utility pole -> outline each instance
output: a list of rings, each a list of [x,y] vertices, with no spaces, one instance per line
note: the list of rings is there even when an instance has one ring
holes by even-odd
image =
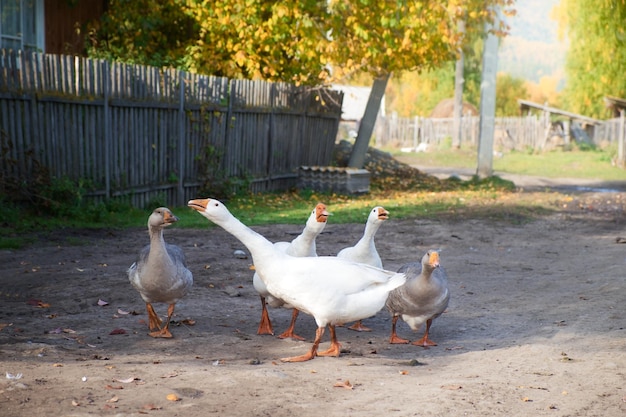
[[[478,152],[477,171],[476,175],[480,178],[484,178],[492,176],[493,170],[492,166],[493,160],[493,147],[495,123],[496,88],[497,66],[497,56],[499,39],[491,30],[498,25],[499,21],[497,10],[493,24],[486,23],[487,36],[484,44],[483,57],[482,77],[481,86],[479,140]]]

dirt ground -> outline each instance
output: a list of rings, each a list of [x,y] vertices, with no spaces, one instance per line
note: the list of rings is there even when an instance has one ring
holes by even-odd
[[[261,303],[252,285],[251,259],[236,258],[233,251],[246,248],[218,227],[195,230],[172,227],[166,230],[166,241],[183,246],[196,281],[192,292],[177,305],[173,339],[153,339],[147,336],[145,307],[124,273],[147,240],[147,230],[67,231],[24,250],[1,251],[0,344],[0,416],[156,415],[161,416],[465,416],[626,416],[626,244],[625,193],[574,194],[555,203],[555,213],[517,224],[482,219],[396,220],[392,216],[377,233],[377,247],[387,269],[395,270],[406,262],[418,260],[428,248],[438,248],[450,280],[451,300],[448,310],[432,325],[431,336],[439,345],[431,348],[388,344],[391,320],[386,310],[363,322],[374,330],[368,334],[337,328],[343,351],[339,358],[320,357],[305,363],[281,363],[279,358],[307,352],[316,330],[312,317],[301,314],[296,331],[308,339],[303,342],[256,335]],[[327,256],[355,243],[363,231],[363,224],[329,225],[318,239],[318,254]],[[254,228],[272,241],[293,239],[302,226],[281,225]],[[270,312],[277,334],[286,328],[291,311],[273,308]],[[403,322],[399,327],[399,336],[418,339]],[[177,211],[179,217],[199,215],[193,211]],[[156,305],[159,314],[165,314],[165,305]],[[328,331],[320,348],[328,347]]]

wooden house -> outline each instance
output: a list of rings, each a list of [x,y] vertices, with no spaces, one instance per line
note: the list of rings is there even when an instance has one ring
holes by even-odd
[[[87,24],[91,21],[99,19],[107,8],[108,0],[17,0],[6,2],[0,2],[0,49],[36,51],[52,54],[84,55],[84,40]]]

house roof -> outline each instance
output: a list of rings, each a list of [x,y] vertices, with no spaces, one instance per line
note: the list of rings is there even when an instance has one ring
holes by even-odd
[[[340,91],[344,93],[342,108],[342,120],[347,121],[357,121],[361,120],[364,114],[371,90],[371,87],[365,87],[342,85],[332,85],[332,89]],[[384,95],[379,112],[384,115],[385,114],[384,101]]]
[[[603,121],[582,115],[570,112],[560,109],[540,104],[525,100],[518,99],[519,108],[522,113],[530,109],[534,109],[546,112],[557,115],[563,116],[567,118],[575,120],[589,124],[598,125],[603,123]]]

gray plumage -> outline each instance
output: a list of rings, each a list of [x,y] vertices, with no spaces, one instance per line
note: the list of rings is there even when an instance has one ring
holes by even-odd
[[[140,252],[138,261],[131,265],[128,271],[129,280],[133,286],[140,294],[146,305],[149,317],[149,324],[150,330],[159,329],[149,334],[154,337],[172,337],[168,330],[169,322],[173,313],[175,304],[188,293],[193,284],[193,277],[191,272],[187,267],[184,253],[179,246],[166,243],[163,237],[163,229],[179,219],[167,208],[161,207],[154,210],[148,220],[148,227],[150,239],[150,244],[146,245]],[[161,321],[153,310],[152,303],[168,303],[168,317],[165,326],[161,327]]]
[[[393,314],[391,343],[408,343],[408,340],[399,338],[396,334],[395,327],[399,316],[416,332],[426,322],[426,329],[422,338],[412,344],[423,346],[437,345],[427,337],[433,320],[440,316],[448,306],[450,296],[449,291],[446,272],[440,264],[438,252],[430,250],[423,257],[420,263],[415,262],[403,265],[398,271],[406,273],[407,279],[405,284],[390,292],[385,307]]]

